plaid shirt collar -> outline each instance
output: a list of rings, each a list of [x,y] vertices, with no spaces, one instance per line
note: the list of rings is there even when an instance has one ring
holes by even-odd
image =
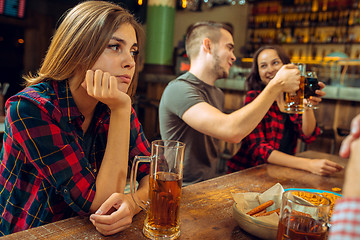
[[[51,83],[56,94],[59,100],[59,106],[61,110],[64,117],[68,117],[68,119],[66,119],[70,122],[73,121],[77,118],[81,117],[82,115],[78,108],[77,107],[71,93],[68,80],[63,80],[65,81],[52,81]]]
[[[57,97],[59,100],[59,106],[62,113],[62,118],[61,120],[75,123],[80,125],[84,122],[84,117],[76,105],[71,93],[68,80],[63,80],[65,81],[51,81],[50,85],[51,84]],[[110,109],[104,104],[100,102],[99,102],[97,107],[105,108],[108,115],[109,117],[110,113]]]

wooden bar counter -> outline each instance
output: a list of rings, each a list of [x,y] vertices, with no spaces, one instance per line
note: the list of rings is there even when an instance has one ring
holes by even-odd
[[[343,188],[344,171],[329,177],[323,177],[299,170],[268,164],[259,166],[192,185],[187,186],[183,188],[181,203],[181,233],[180,240],[189,239],[204,239],[208,240],[217,239],[258,239],[244,231],[239,227],[232,215],[232,208],[234,201],[230,192],[263,192],[277,183],[281,183],[284,188],[312,188],[331,191],[335,187]],[[87,218],[76,217],[64,220],[2,237],[1,239],[45,239],[49,240],[54,239],[121,239],[132,240],[147,239],[142,233],[142,229],[146,213],[142,212],[134,217],[132,226],[126,230],[115,235],[106,237],[98,233]],[[346,160],[334,155],[311,151],[299,153],[298,155],[310,158],[326,158],[339,163],[345,167]]]

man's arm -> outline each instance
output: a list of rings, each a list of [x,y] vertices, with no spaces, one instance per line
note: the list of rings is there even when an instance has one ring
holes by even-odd
[[[293,65],[284,65],[278,72],[274,78],[268,84],[261,94],[249,104],[238,110],[230,114],[224,114],[219,110],[207,103],[203,102],[196,104],[188,109],[183,115],[182,118],[187,124],[198,131],[210,136],[230,142],[239,142],[255,128],[265,115],[278,95],[285,91],[296,91],[299,87],[299,71],[297,67]]]

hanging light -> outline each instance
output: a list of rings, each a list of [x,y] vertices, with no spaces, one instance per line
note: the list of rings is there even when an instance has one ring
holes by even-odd
[[[138,0],[138,5],[142,6],[141,5],[143,4],[143,0]]]

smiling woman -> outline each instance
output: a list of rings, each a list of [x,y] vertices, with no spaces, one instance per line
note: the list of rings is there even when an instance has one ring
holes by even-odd
[[[315,116],[312,109],[305,109],[303,114],[291,114],[285,113],[284,106],[284,90],[277,96],[276,100],[262,120],[256,127],[242,142],[241,148],[228,162],[228,172],[233,172],[266,163],[271,163],[304,170],[320,175],[330,175],[342,170],[342,166],[327,159],[310,159],[294,156],[296,149],[298,138],[307,143],[312,143],[320,133],[320,129],[317,127]],[[246,97],[245,104],[249,104],[255,100],[265,88],[271,84],[282,69],[288,66],[295,66],[290,63],[290,59],[284,51],[279,46],[264,46],[257,50],[254,56],[251,72],[247,78],[246,83],[249,90]],[[319,104],[321,97],[326,94],[321,90],[325,85],[321,82],[321,89],[315,92],[319,95],[311,99],[313,104]]]
[[[140,210],[130,197],[124,193],[128,168],[131,164],[131,159],[136,155],[149,155],[149,146],[135,112],[131,105],[130,97],[136,86],[138,55],[142,45],[143,31],[132,15],[118,5],[103,1],[86,1],[69,10],[56,31],[40,69],[35,76],[31,74],[24,77],[28,88],[9,98],[6,104],[5,132],[0,167],[0,210],[2,214],[0,222],[0,234],[5,235],[77,215],[89,215],[96,212],[90,219],[98,231],[105,235],[114,234],[130,226],[133,216]],[[146,199],[148,190],[148,165],[142,165],[138,176],[139,186],[137,193],[140,199]]]

